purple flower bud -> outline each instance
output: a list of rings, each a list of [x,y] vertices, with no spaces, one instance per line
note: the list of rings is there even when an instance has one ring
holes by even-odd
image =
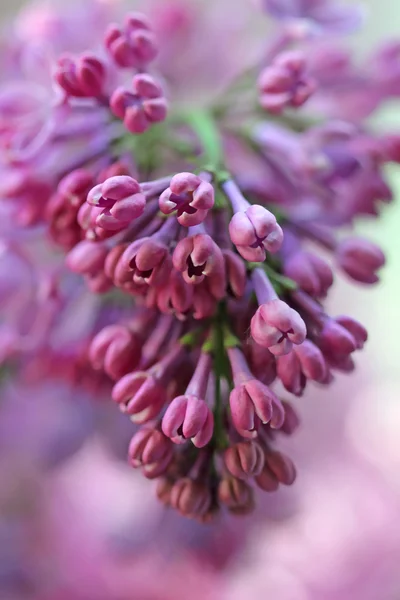
[[[321,298],[326,296],[329,289],[333,283],[333,275],[332,270],[328,263],[316,254],[304,251],[300,251],[292,254],[285,259],[283,271],[284,275],[290,278],[294,281],[306,292],[312,296],[317,298]]]
[[[110,101],[110,107],[115,116],[123,120],[127,130],[134,134],[140,134],[145,132],[153,123],[157,123],[165,120],[167,113],[167,102],[163,94],[163,90],[159,84],[152,76],[145,74],[138,74],[134,76],[132,84],[132,91],[126,89],[122,87],[117,88],[112,95]]]
[[[245,347],[245,353],[246,357],[249,362],[250,369],[254,376],[265,385],[269,386],[276,380],[276,357],[266,348],[258,345],[251,337]]]
[[[226,279],[224,259],[220,249],[208,234],[204,233],[200,233],[195,235],[184,238],[178,243],[174,251],[173,258],[173,264],[176,269],[183,273],[183,277],[186,282],[190,284],[199,284],[207,277],[211,286],[211,291],[216,299],[221,299],[225,296],[226,283]]]
[[[142,342],[129,328],[122,325],[111,325],[101,330],[95,337],[90,345],[89,354],[90,361],[95,369],[103,369],[112,379],[117,380],[135,369],[138,364],[140,359]]]
[[[170,492],[169,499],[169,504],[184,516],[194,518],[199,518],[205,515],[211,507],[212,499],[210,491],[207,485],[201,482],[193,480],[189,478],[183,478],[175,482]]]
[[[300,425],[300,421],[299,417],[297,413],[291,404],[285,401],[282,402],[284,407],[285,415],[284,423],[279,431],[287,435],[291,435],[297,430]]]
[[[356,347],[358,350],[362,349],[364,345],[368,338],[368,333],[364,326],[354,319],[348,316],[338,316],[335,320],[338,324],[346,329],[353,337],[356,343]]]
[[[228,292],[236,298],[240,298],[244,296],[247,280],[246,267],[244,261],[236,254],[231,250],[225,248],[222,252],[225,264],[225,269],[227,280]]]
[[[66,264],[71,271],[84,275],[95,275],[103,269],[105,260],[108,252],[106,247],[101,244],[84,240],[78,243],[66,256]]]
[[[142,427],[132,438],[129,448],[128,455],[130,464],[134,468],[138,468],[143,467],[143,472],[146,477],[150,479],[156,478],[164,474],[173,457],[173,450],[172,445],[168,439],[160,431],[150,427]]]
[[[69,96],[78,97],[87,97],[96,98],[100,96],[104,93],[104,88],[107,75],[107,70],[104,61],[92,54],[86,53],[76,58],[66,54],[59,58],[54,76],[56,81],[60,86]]]
[[[122,271],[129,274],[134,283],[140,285],[144,284],[153,285],[157,285],[161,284],[167,280],[171,270],[171,260],[168,247],[160,241],[151,237],[146,237],[136,241],[127,247],[120,260],[118,265],[119,279]]]
[[[182,275],[177,270],[173,269],[170,274],[168,282],[160,287],[151,287],[147,295],[146,304],[149,307],[156,307],[164,314],[174,314],[179,318],[185,318],[193,302],[193,286],[188,286],[183,279]]]
[[[143,68],[157,56],[158,51],[154,35],[150,29],[149,23],[144,15],[136,13],[127,16],[123,27],[121,28],[116,25],[110,25],[105,36],[105,46],[116,63],[121,67]]]
[[[306,73],[307,65],[305,55],[298,51],[291,51],[279,55],[274,61],[272,65],[265,68],[261,74],[258,81],[258,86],[260,93],[260,103],[263,108],[274,114],[279,114],[287,107],[297,108],[303,105],[310,97],[314,92],[316,88],[316,84],[312,78]]]
[[[265,462],[267,466],[279,482],[284,485],[289,486],[293,484],[296,478],[296,469],[291,459],[282,453],[277,451],[273,451],[268,449],[265,453]]]
[[[361,283],[372,284],[379,281],[377,271],[383,267],[385,263],[385,256],[380,248],[367,240],[360,238],[349,238],[340,243],[336,252],[336,258],[341,269],[350,277],[356,281]]]
[[[230,395],[230,405],[233,423],[238,432],[247,437],[254,438],[257,434],[257,418],[264,424],[270,423],[271,427],[279,429],[282,425],[284,420],[284,410],[279,400],[273,392],[266,386],[254,378],[249,369],[245,359],[241,351],[237,348],[230,348],[228,352],[233,377],[235,386]]]
[[[175,346],[160,362],[153,366],[147,371],[139,371],[131,373],[125,376],[117,382],[112,391],[112,399],[119,404],[122,411],[131,416],[131,420],[140,424],[145,423],[156,417],[166,402],[167,398],[167,385],[175,371],[178,369],[182,360],[183,348],[180,344],[176,344]]]
[[[238,251],[245,260],[256,262],[262,262],[265,260],[267,251],[273,253],[277,252],[282,244],[283,234],[281,227],[277,224],[275,216],[265,208],[259,205],[250,205],[243,211],[239,211],[234,214],[229,225],[229,231],[231,239]]]
[[[170,186],[161,195],[159,201],[160,211],[168,215],[176,211],[178,222],[183,226],[188,227],[198,225],[204,221],[209,211],[214,205],[214,188],[210,183],[191,173],[184,172],[176,175],[171,179]]]
[[[263,468],[265,460],[263,450],[257,442],[250,440],[251,441],[241,442],[227,449],[224,454],[224,459],[225,465],[229,472],[236,478],[245,480],[260,474]]]
[[[218,487],[218,500],[223,505],[233,514],[238,515],[246,515],[251,513],[254,509],[254,496],[252,488],[245,482],[237,478],[228,476],[222,479]]]
[[[318,344],[324,354],[330,356],[334,355],[339,356],[348,356],[356,350],[358,345],[355,338],[349,330],[334,319],[326,319],[323,326],[322,330],[318,339]]]
[[[316,381],[321,383],[325,381],[328,369],[323,354],[319,348],[309,340],[305,340],[301,345],[297,346],[288,354],[277,358],[277,373],[285,388],[292,393],[298,396],[302,395],[308,380]]]
[[[191,439],[193,443],[196,447],[200,448],[208,444],[211,439],[213,434],[214,422],[213,414],[207,404],[203,399],[206,393],[209,379],[212,367],[212,360],[209,354],[202,353],[195,371],[184,396],[180,396],[174,399],[168,407],[163,418],[162,427],[164,434],[171,438],[174,443],[179,444],[185,443],[186,439]]]
[[[199,320],[210,318],[216,313],[217,305],[215,295],[210,292],[211,285],[218,289],[218,283],[216,280],[216,276],[208,278],[207,282],[204,282],[194,287],[191,310],[194,319]],[[215,279],[214,283],[209,280]]]
[[[97,209],[102,208],[100,213],[95,215],[95,224],[107,230],[117,230],[143,214],[146,204],[146,197],[140,190],[138,182],[130,176],[123,175],[109,178],[105,182],[94,187],[89,193],[87,199],[87,203]]]
[[[293,344],[299,345],[305,340],[307,331],[304,322],[298,313],[284,302],[278,299],[276,294],[267,276],[261,269],[258,268],[253,271],[252,278],[257,298],[260,305],[251,321],[251,334],[254,339],[259,345],[269,349],[271,353],[277,356],[287,354],[291,351]]]
[[[255,482],[258,487],[265,492],[270,493],[277,491],[279,488],[279,481],[275,475],[269,467],[267,463],[265,463],[261,473],[255,477]]]

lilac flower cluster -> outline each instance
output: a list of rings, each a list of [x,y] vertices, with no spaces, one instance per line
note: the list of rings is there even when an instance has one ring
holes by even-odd
[[[279,382],[290,394],[301,397],[310,381],[324,387],[332,382],[336,373],[354,370],[354,355],[367,341],[366,329],[351,316],[330,316],[323,306],[337,271],[366,286],[377,282],[386,257],[378,247],[364,239],[338,231],[362,215],[379,215],[380,204],[393,198],[384,173],[385,163],[400,160],[400,136],[371,133],[365,121],[353,118],[353,98],[361,79],[372,109],[400,94],[400,75],[382,86],[382,69],[364,69],[338,63],[329,73],[312,58],[322,34],[350,30],[358,21],[358,14],[326,0],[291,2],[264,1],[265,9],[280,22],[278,35],[254,68],[247,70],[210,97],[205,108],[182,105],[156,57],[163,51],[147,17],[131,13],[122,24],[110,25],[96,50],[64,54],[49,66],[52,85],[34,84],[21,74],[20,81],[0,91],[1,192],[12,232],[18,223],[29,229],[7,238],[7,252],[31,274],[35,296],[27,328],[26,310],[32,291],[24,274],[15,284],[25,298],[20,310],[12,306],[13,318],[0,346],[2,362],[37,374],[84,380],[95,395],[108,394],[128,418],[139,426],[129,446],[129,463],[150,479],[156,479],[159,500],[188,517],[208,522],[221,508],[239,516],[253,511],[255,487],[270,493],[295,481],[296,472],[292,461],[275,447],[279,434],[293,434],[299,422],[292,404],[282,399],[272,384]],[[65,263],[40,269],[43,253],[37,252],[38,267],[19,250],[29,235],[38,240],[45,235],[66,254]],[[60,322],[73,327],[76,304],[90,303],[90,316],[74,343],[54,344]],[[330,51],[320,57],[328,66],[341,50],[335,37]],[[379,51],[375,58],[388,68],[393,54]],[[16,290],[0,292],[12,305]],[[52,281],[43,292],[43,281]]]

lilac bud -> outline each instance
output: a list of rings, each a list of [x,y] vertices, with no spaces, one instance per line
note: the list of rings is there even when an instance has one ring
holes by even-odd
[[[265,492],[270,493],[277,491],[279,488],[279,482],[277,478],[270,468],[269,469],[269,464],[265,463],[261,473],[255,477],[255,482],[258,487]]]
[[[279,356],[287,354],[291,351],[293,344],[297,345],[303,343],[306,337],[306,327],[303,320],[298,313],[284,302],[278,299],[261,305],[257,310],[251,321],[251,334],[257,344],[269,349],[272,354]]]
[[[362,349],[368,338],[368,333],[364,326],[357,321],[351,317],[347,316],[338,316],[335,320],[338,324],[346,329],[353,337],[356,343],[356,347],[358,350]]]
[[[123,120],[127,130],[134,134],[140,134],[145,132],[151,125],[165,120],[167,113],[167,102],[163,94],[163,90],[156,80],[151,76],[147,74],[138,74],[133,78],[132,87],[132,91],[126,89],[122,87],[117,88],[112,95],[110,101],[110,107],[114,115]]]
[[[252,488],[245,482],[234,477],[229,476],[222,479],[218,487],[218,500],[223,505],[232,513],[236,515],[246,515],[251,513],[254,509],[254,496]]]
[[[319,348],[309,340],[305,340],[303,343],[297,346],[288,354],[277,359],[277,373],[285,388],[292,393],[298,396],[302,394],[308,380],[323,383],[326,379],[328,369],[323,354]]]
[[[194,319],[199,320],[210,318],[215,314],[218,305],[214,294],[210,293],[211,286],[218,289],[218,283],[215,276],[208,278],[207,282],[204,282],[196,286],[193,290],[193,294],[191,310]]]
[[[160,431],[150,427],[142,427],[132,438],[128,451],[129,461],[133,468],[143,467],[143,472],[146,477],[150,479],[156,478],[165,473],[173,457],[173,449],[170,442]]]
[[[116,63],[121,67],[143,68],[155,58],[158,51],[154,35],[145,16],[140,14],[132,14],[127,16],[124,26],[120,28],[116,25],[110,25],[105,36],[105,46]]]
[[[199,518],[205,515],[210,509],[212,503],[212,499],[210,491],[206,484],[187,478],[183,478],[175,482],[171,490],[169,498],[170,505],[184,516],[195,518]]]
[[[108,250],[101,244],[88,241],[81,241],[66,255],[66,264],[71,271],[84,275],[95,275],[103,269]]]
[[[264,424],[269,423],[274,428],[280,428],[284,420],[284,410],[279,400],[273,392],[259,381],[254,378],[249,370],[245,359],[241,351],[237,348],[229,348],[228,353],[235,386],[230,395],[230,405],[233,423],[236,429],[243,435],[247,437],[257,437],[257,418]]]
[[[193,443],[196,447],[200,448],[208,444],[211,439],[213,434],[214,422],[213,414],[206,402],[202,399],[206,393],[212,367],[212,360],[209,354],[202,353],[195,371],[184,396],[180,396],[174,399],[168,407],[163,418],[162,427],[164,434],[171,438],[174,443],[179,444],[185,443],[186,439],[191,439]]]
[[[209,278],[212,286],[210,291],[214,292],[216,299],[221,299],[225,296],[226,282],[224,259],[221,251],[217,245],[208,234],[200,233],[195,235],[184,238],[177,244],[173,256],[173,264],[176,269],[183,273],[183,277],[186,282],[190,284],[197,284],[202,282],[205,278]]]
[[[98,226],[109,230],[118,229],[136,219],[143,214],[146,204],[146,199],[143,193],[141,193],[139,183],[130,176],[122,175],[112,177],[108,179],[103,183],[96,186],[89,192],[87,199],[88,204],[98,209],[102,209],[100,213],[96,215],[95,222]]]
[[[95,369],[103,369],[112,379],[117,380],[133,370],[138,365],[141,354],[141,341],[129,328],[122,325],[111,325],[101,330],[95,337],[90,345],[89,354],[90,361]]]
[[[154,236],[154,239],[150,237],[143,238],[136,241],[129,245],[124,252],[118,264],[118,279],[120,280],[123,273],[127,274],[134,283],[139,284],[158,285],[163,283],[167,280],[171,270],[171,260],[168,247]]]
[[[305,56],[300,51],[291,51],[279,55],[274,61],[272,65],[264,69],[259,78],[258,83],[260,94],[260,103],[262,107],[272,113],[277,114],[281,113],[287,107],[297,108],[303,105],[315,91],[316,87],[315,81],[306,73],[307,65]]]
[[[181,274],[173,268],[170,274],[169,280],[164,284],[159,287],[151,287],[147,295],[146,304],[149,307],[156,307],[164,314],[174,314],[179,318],[185,318],[192,304],[193,298],[193,287],[186,284]]]
[[[317,343],[325,355],[348,356],[357,349],[357,342],[350,330],[349,330],[334,319],[327,319],[324,324]]]
[[[284,423],[279,431],[287,435],[291,435],[297,430],[300,425],[300,421],[299,417],[297,413],[291,404],[285,401],[282,402],[284,408],[285,414]]]
[[[384,254],[380,248],[367,240],[360,238],[349,238],[340,243],[336,252],[336,258],[341,269],[350,277],[358,282],[369,284],[377,283],[380,280],[376,272],[383,267],[385,263],[385,258]]]
[[[112,394],[112,399],[121,406],[121,410],[131,416],[132,421],[140,424],[145,423],[155,418],[159,413],[167,398],[165,387],[151,372],[139,372],[129,373],[117,382],[113,389]]]
[[[245,292],[247,280],[246,267],[244,261],[235,253],[231,250],[225,248],[222,252],[225,264],[225,269],[227,281],[228,292],[236,298],[242,298]]]
[[[245,347],[245,355],[249,362],[250,369],[254,376],[264,384],[268,386],[274,382],[276,378],[276,357],[266,348],[258,345],[251,337]]]
[[[86,97],[97,98],[103,94],[107,73],[106,67],[103,61],[99,58],[92,54],[86,53],[76,58],[69,55],[65,55],[59,58],[54,78],[60,86],[69,96],[78,97]]]
[[[210,183],[191,173],[184,172],[176,175],[171,179],[170,186],[160,195],[159,204],[161,212],[168,215],[176,212],[178,222],[183,226],[188,227],[198,225],[204,221],[209,211],[214,205],[214,188]]]
[[[267,251],[273,253],[278,251],[282,243],[283,237],[283,233],[281,228],[277,223],[275,216],[265,208],[259,205],[251,205],[244,211],[239,211],[234,214],[229,225],[229,231],[231,239],[241,256],[246,260],[254,262],[262,262],[265,260]]]
[[[236,478],[245,480],[260,474],[264,465],[264,452],[257,442],[250,440],[252,441],[241,442],[227,449],[224,454],[224,459],[225,465],[229,472]]]
[[[268,449],[265,453],[265,461],[267,466],[279,482],[284,485],[289,486],[293,484],[296,478],[296,469],[291,459],[282,453],[277,451],[273,451]]]
[[[298,284],[300,288],[312,296],[318,298],[325,297],[329,289],[333,283],[333,275],[332,270],[328,263],[316,254],[304,251],[300,251],[294,253],[285,259],[283,271],[284,275],[290,278]]]

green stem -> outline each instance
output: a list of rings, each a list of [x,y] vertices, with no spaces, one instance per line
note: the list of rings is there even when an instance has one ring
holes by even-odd
[[[210,165],[211,170],[218,170],[222,168],[223,164],[223,150],[221,136],[216,122],[211,113],[207,111],[196,110],[179,115],[179,120],[185,123],[194,131],[202,145],[203,151],[202,156],[205,163]]]

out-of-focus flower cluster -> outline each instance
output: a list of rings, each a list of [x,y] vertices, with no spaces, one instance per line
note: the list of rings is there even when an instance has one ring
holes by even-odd
[[[5,376],[37,381],[55,378],[83,387],[96,398],[109,397],[138,428],[129,445],[129,463],[150,479],[156,479],[159,500],[182,514],[208,523],[221,509],[240,516],[254,510],[256,488],[269,493],[294,482],[297,473],[291,459],[275,448],[278,435],[289,435],[298,427],[297,411],[278,389],[300,397],[311,382],[327,387],[339,372],[353,372],[355,355],[367,341],[367,330],[352,315],[329,316],[324,305],[337,271],[366,286],[376,283],[385,260],[382,250],[367,240],[340,232],[362,216],[376,217],[393,196],[384,174],[385,164],[400,161],[400,135],[370,132],[366,118],[384,102],[400,96],[399,43],[379,48],[364,65],[357,65],[337,34],[349,32],[359,24],[360,12],[326,0],[265,2],[262,7],[277,21],[276,31],[253,65],[226,77],[218,72],[219,85],[202,102],[184,102],[180,90],[216,73],[208,59],[182,81],[171,71],[172,57],[190,50],[192,35],[219,36],[217,28],[207,25],[185,5],[158,8],[153,20],[134,12],[107,26],[106,6],[67,17],[27,15],[5,39],[0,94],[1,291],[2,321],[0,356]]]

